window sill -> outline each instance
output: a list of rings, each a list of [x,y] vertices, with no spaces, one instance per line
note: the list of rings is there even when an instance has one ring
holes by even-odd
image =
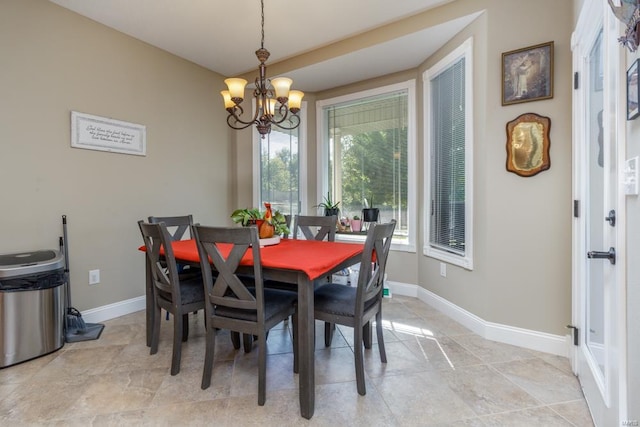
[[[364,232],[336,232],[336,241],[344,242],[349,243],[364,243],[366,236],[366,231]],[[395,235],[391,245],[390,250],[399,252],[416,253],[416,249],[415,245],[407,240],[406,237],[399,242],[401,243],[396,242],[396,237]]]
[[[429,246],[425,246],[423,249],[423,253],[424,255],[438,260],[444,262],[461,267],[468,270],[473,270],[473,259],[468,256],[464,256],[440,250],[435,249]]]

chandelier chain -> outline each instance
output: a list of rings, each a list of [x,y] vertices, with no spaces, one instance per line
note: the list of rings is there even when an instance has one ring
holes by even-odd
[[[261,48],[264,48],[264,0],[261,0]]]

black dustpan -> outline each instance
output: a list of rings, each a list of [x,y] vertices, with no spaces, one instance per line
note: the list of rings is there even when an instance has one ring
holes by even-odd
[[[69,265],[66,215],[62,215],[63,229],[63,237],[60,238],[60,245],[64,254],[65,264],[66,286],[65,292],[66,296],[65,325],[65,341],[69,343],[82,341],[95,340],[99,338],[104,328],[104,324],[99,324],[85,323],[79,310],[71,306],[71,301]]]

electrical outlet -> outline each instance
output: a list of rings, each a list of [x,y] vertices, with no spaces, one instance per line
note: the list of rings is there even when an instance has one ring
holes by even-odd
[[[446,264],[442,262],[440,264],[440,274],[442,277],[446,277]]]
[[[89,273],[89,284],[92,285],[99,284],[100,282],[100,270],[98,269],[96,270],[90,270]]]

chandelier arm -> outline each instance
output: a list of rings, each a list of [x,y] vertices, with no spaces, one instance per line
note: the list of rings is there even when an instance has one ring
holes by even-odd
[[[270,117],[270,121],[274,124],[278,125],[288,119],[290,120],[294,117],[296,117],[299,124],[300,118],[295,114],[290,112],[288,109],[286,104],[281,103],[279,107],[278,108],[278,112],[281,116],[280,120],[276,120],[274,115],[269,115]]]
[[[230,113],[227,118],[227,122],[229,126],[237,130],[246,128],[251,125],[256,123],[258,118],[259,113],[259,109],[257,109],[253,116],[253,118],[248,121],[243,120],[239,117],[243,115],[244,111],[238,104],[234,107],[226,110]],[[232,118],[236,123],[240,123],[245,126],[236,127],[231,124]],[[240,115],[237,114],[237,110],[240,110]]]
[[[278,122],[272,122],[272,124],[282,129],[289,130],[293,130],[297,128],[300,124],[300,118],[298,115],[292,114],[289,117],[289,121],[293,121],[294,117],[296,119],[294,124],[290,127],[284,125],[281,123],[285,120],[282,120]]]
[[[255,121],[247,122],[245,122],[230,114],[227,118],[227,122],[228,126],[235,130],[240,130],[248,128],[250,126],[255,124]],[[242,123],[242,126],[236,126],[237,123]],[[233,123],[231,122],[232,119],[236,121]]]

